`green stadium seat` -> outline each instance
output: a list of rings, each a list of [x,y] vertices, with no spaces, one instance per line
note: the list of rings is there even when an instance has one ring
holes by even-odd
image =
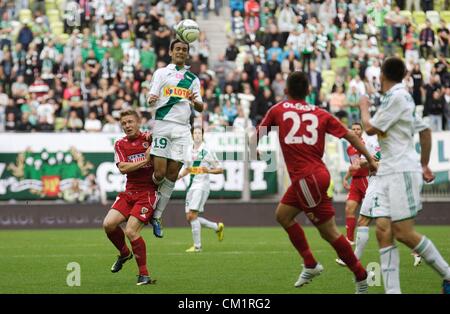
[[[424,24],[425,24],[426,20],[426,14],[422,11],[415,11],[412,13],[413,19],[414,24],[418,26]]]
[[[59,35],[58,38],[58,39],[60,42],[61,43],[65,45],[67,42],[70,36],[68,35],[70,34],[63,33]]]
[[[64,6],[66,2],[66,0],[56,0],[56,9],[60,11],[61,12],[65,11],[64,10]]]
[[[336,76],[336,72],[332,70],[324,70],[326,71],[322,71],[322,80],[323,80],[321,88],[323,92],[327,94],[331,92],[332,87],[335,82]]]
[[[62,35],[64,32],[64,24],[61,22],[55,22],[50,24],[50,28],[53,34],[53,35],[58,36]]]
[[[60,21],[60,17],[59,10],[55,9],[50,9],[52,10],[48,10],[46,13],[47,16],[50,24],[56,22]]]
[[[434,9],[438,11],[442,10],[443,8],[444,10],[445,4],[445,0],[434,0]]]
[[[408,21],[412,21],[412,15],[411,11],[403,10],[401,12],[400,10],[400,15],[405,18],[408,19],[410,20]]]
[[[21,9],[19,13],[19,21],[22,23],[31,22],[33,20],[32,15],[32,14],[31,10],[27,9]]]
[[[450,24],[450,11],[441,11],[440,14],[441,19],[442,19],[447,23],[445,24]]]
[[[53,10],[56,9],[56,1],[54,0],[45,0],[45,4],[46,14],[49,10]]]

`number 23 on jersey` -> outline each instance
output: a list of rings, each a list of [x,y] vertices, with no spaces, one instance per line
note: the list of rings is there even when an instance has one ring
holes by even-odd
[[[296,112],[292,111],[288,111],[283,113],[283,121],[292,120],[293,123],[291,128],[284,139],[286,144],[300,144],[315,145],[318,139],[318,135],[317,128],[319,124],[318,117],[311,113],[305,113],[300,115]],[[302,123],[306,123],[306,130],[303,135],[297,134],[300,128]]]

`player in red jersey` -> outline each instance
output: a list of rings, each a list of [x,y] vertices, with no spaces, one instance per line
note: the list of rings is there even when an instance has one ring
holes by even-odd
[[[152,217],[157,194],[157,187],[152,181],[153,168],[151,164],[150,149],[148,134],[140,133],[140,118],[137,112],[133,110],[125,110],[120,113],[120,122],[126,136],[115,142],[115,162],[121,173],[127,175],[126,191],[119,194],[105,218],[103,224],[104,229],[109,239],[119,251],[120,254],[110,270],[114,273],[120,271],[125,262],[135,256],[139,271],[137,285],[143,285],[155,283],[149,276],[146,263],[146,244],[140,233],[142,229]],[[133,254],[129,249],[125,241],[125,234],[130,242]],[[125,233],[120,224],[126,221]]]
[[[309,89],[308,77],[303,72],[293,72],[288,77],[285,91],[288,97],[288,101],[283,101],[271,107],[257,128],[256,137],[266,135],[269,127],[277,127],[280,144],[290,177],[292,183],[281,200],[276,210],[276,219],[287,232],[292,243],[304,260],[304,267],[294,287],[300,287],[308,283],[323,271],[323,266],[315,260],[312,254],[301,226],[296,222],[295,218],[300,212],[304,211],[306,215],[319,231],[322,237],[332,245],[338,255],[355,275],[356,279],[356,293],[367,293],[368,289],[367,280],[367,272],[355,256],[349,243],[337,228],[334,217],[335,211],[332,205],[332,199],[326,194],[330,183],[330,175],[322,160],[325,142],[325,134],[328,133],[340,138],[344,137],[365,156],[372,170],[376,170],[377,165],[367,150],[353,131],[347,129],[335,118],[331,114],[304,101]]]
[[[351,165],[343,181],[344,188],[349,190],[345,207],[346,223],[347,239],[353,246],[354,242],[354,232],[356,225],[356,211],[358,207],[362,202],[365,196],[365,193],[368,186],[368,180],[367,178],[369,174],[368,168],[360,167],[361,154],[354,146],[349,146],[347,149],[347,153],[349,157]],[[352,123],[352,130],[359,138],[363,144],[365,144],[362,138],[362,126],[359,122]],[[349,177],[353,177],[350,185],[348,185],[348,181]]]

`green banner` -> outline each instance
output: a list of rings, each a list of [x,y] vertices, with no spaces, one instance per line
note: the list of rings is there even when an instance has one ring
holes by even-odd
[[[102,199],[114,199],[118,193],[125,189],[126,177],[119,172],[114,162],[113,146],[114,136],[98,136],[102,141],[95,142],[89,135],[81,146],[84,152],[72,146],[58,145],[58,136],[55,135],[54,140],[47,145],[45,139],[38,145],[23,147],[1,147],[0,158],[0,200],[4,201],[13,200],[63,200],[73,202],[96,202]],[[210,175],[211,198],[240,198],[243,188],[243,168],[242,153],[229,151],[216,153],[226,173],[218,175]],[[277,172],[272,170],[277,164],[276,158],[272,158],[269,162],[263,161],[251,161],[250,166],[250,185],[252,198],[278,193]],[[184,198],[187,181],[179,180],[176,184],[173,198]],[[100,152],[93,152],[94,143]],[[59,144],[66,144],[66,138],[63,139]]]

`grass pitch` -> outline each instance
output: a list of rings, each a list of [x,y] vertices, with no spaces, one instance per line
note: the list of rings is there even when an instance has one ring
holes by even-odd
[[[310,227],[305,229],[313,253],[326,270],[310,284],[298,289],[292,287],[301,270],[301,260],[289,241],[286,233],[280,228],[233,228],[225,226],[225,240],[219,243],[213,230],[202,229],[203,253],[184,253],[192,242],[190,228],[166,228],[164,239],[157,239],[152,235],[151,228],[146,227],[143,234],[147,244],[148,263],[152,278],[158,279],[156,285],[136,286],[137,265],[134,260],[128,261],[119,273],[111,273],[110,268],[116,257],[117,252],[101,229],[14,231],[0,231],[0,293],[130,293],[213,294],[218,293],[265,294],[354,293],[353,277],[349,270],[334,263],[336,256],[330,245],[320,238],[317,231]],[[399,244],[401,257],[401,280],[403,293],[441,293],[441,278],[424,262],[418,267],[412,267],[413,259],[406,247]],[[432,239],[446,260],[450,261],[450,226],[419,226],[418,230]],[[81,287],[69,287],[65,281],[70,272],[66,268],[69,262],[78,262],[81,267]],[[364,266],[371,262],[379,262],[376,238],[372,227],[368,246],[362,260]],[[370,287],[370,293],[383,293],[382,286]]]

